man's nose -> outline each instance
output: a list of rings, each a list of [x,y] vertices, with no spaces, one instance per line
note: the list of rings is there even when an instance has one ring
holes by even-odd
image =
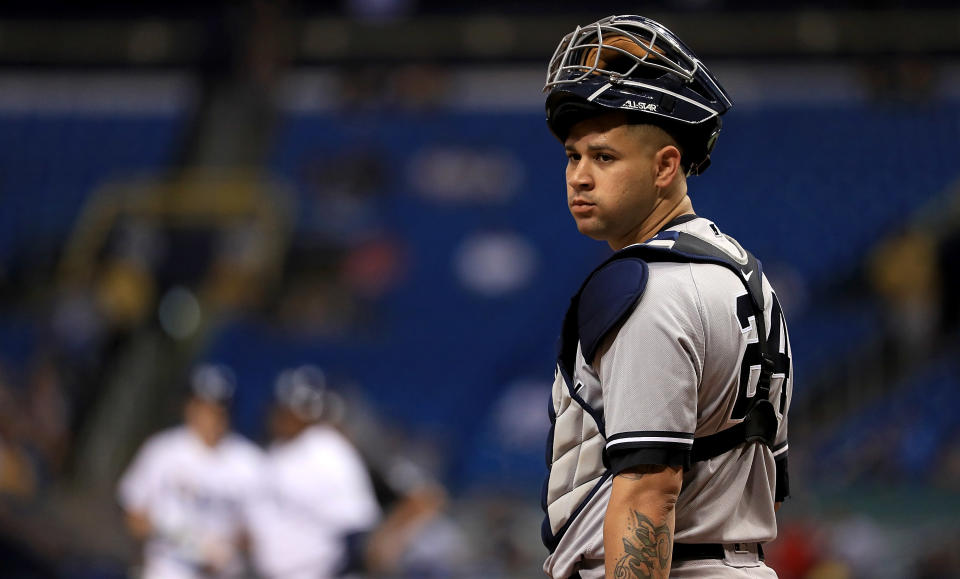
[[[591,190],[594,184],[591,171],[586,163],[580,162],[568,172],[568,185],[575,190]]]

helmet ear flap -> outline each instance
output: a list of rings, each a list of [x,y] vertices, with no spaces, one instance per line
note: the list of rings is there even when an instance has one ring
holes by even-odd
[[[715,128],[709,136],[706,143],[705,152],[701,161],[695,164],[691,164],[687,172],[687,176],[694,176],[702,174],[711,164],[711,160],[710,156],[717,140],[722,126],[722,121],[718,118]]]

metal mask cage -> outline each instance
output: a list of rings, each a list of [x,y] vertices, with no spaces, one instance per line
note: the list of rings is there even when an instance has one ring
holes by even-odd
[[[686,67],[669,56],[658,44],[658,40],[664,41],[656,30],[641,23],[628,23],[631,27],[640,28],[649,38],[640,35],[622,26],[606,24],[604,20],[584,27],[579,27],[563,38],[555,51],[548,68],[545,91],[559,85],[579,83],[596,74],[614,77],[629,77],[641,66],[652,67],[677,74],[686,81],[691,81],[700,63],[691,60]],[[634,62],[628,70],[614,70],[601,68],[601,60],[605,54],[615,53]],[[629,39],[643,49],[643,56],[638,56],[620,47],[609,44],[604,40],[615,37],[623,37]]]
[[[578,27],[562,39],[555,50],[548,67],[546,82],[543,91],[547,92],[557,87],[577,84],[596,76],[606,77],[613,83],[624,82],[629,83],[631,77],[644,77],[640,68],[659,70],[676,75],[684,83],[711,101],[717,100],[727,107],[731,105],[723,89],[719,87],[697,58],[668,30],[655,22],[635,17],[612,16],[583,27]],[[604,68],[601,64],[605,56],[611,54],[633,61],[627,70]],[[625,38],[635,43],[642,49],[643,55],[639,56],[621,47],[612,45],[607,41],[617,37]]]

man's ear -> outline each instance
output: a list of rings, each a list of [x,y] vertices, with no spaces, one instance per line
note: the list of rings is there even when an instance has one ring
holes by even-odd
[[[655,185],[661,188],[665,188],[672,184],[679,174],[684,173],[681,164],[682,154],[676,146],[672,145],[666,145],[659,150],[655,155],[654,160],[654,167],[656,171],[655,180]]]

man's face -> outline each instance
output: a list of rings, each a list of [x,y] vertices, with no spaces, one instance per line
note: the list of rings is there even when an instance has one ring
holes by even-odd
[[[185,414],[186,423],[210,446],[216,445],[229,430],[229,413],[226,407],[220,404],[194,397],[187,403]]]
[[[271,411],[269,419],[269,428],[271,440],[289,440],[295,437],[306,428],[310,424],[300,418],[289,409],[280,405],[276,405]]]
[[[594,239],[606,241],[616,250],[637,241],[636,236],[656,205],[658,192],[655,182],[657,172],[654,161],[657,148],[645,142],[626,122],[623,115],[613,113],[584,120],[574,125],[564,144],[568,159],[566,170],[567,198],[568,206],[580,232]]]

